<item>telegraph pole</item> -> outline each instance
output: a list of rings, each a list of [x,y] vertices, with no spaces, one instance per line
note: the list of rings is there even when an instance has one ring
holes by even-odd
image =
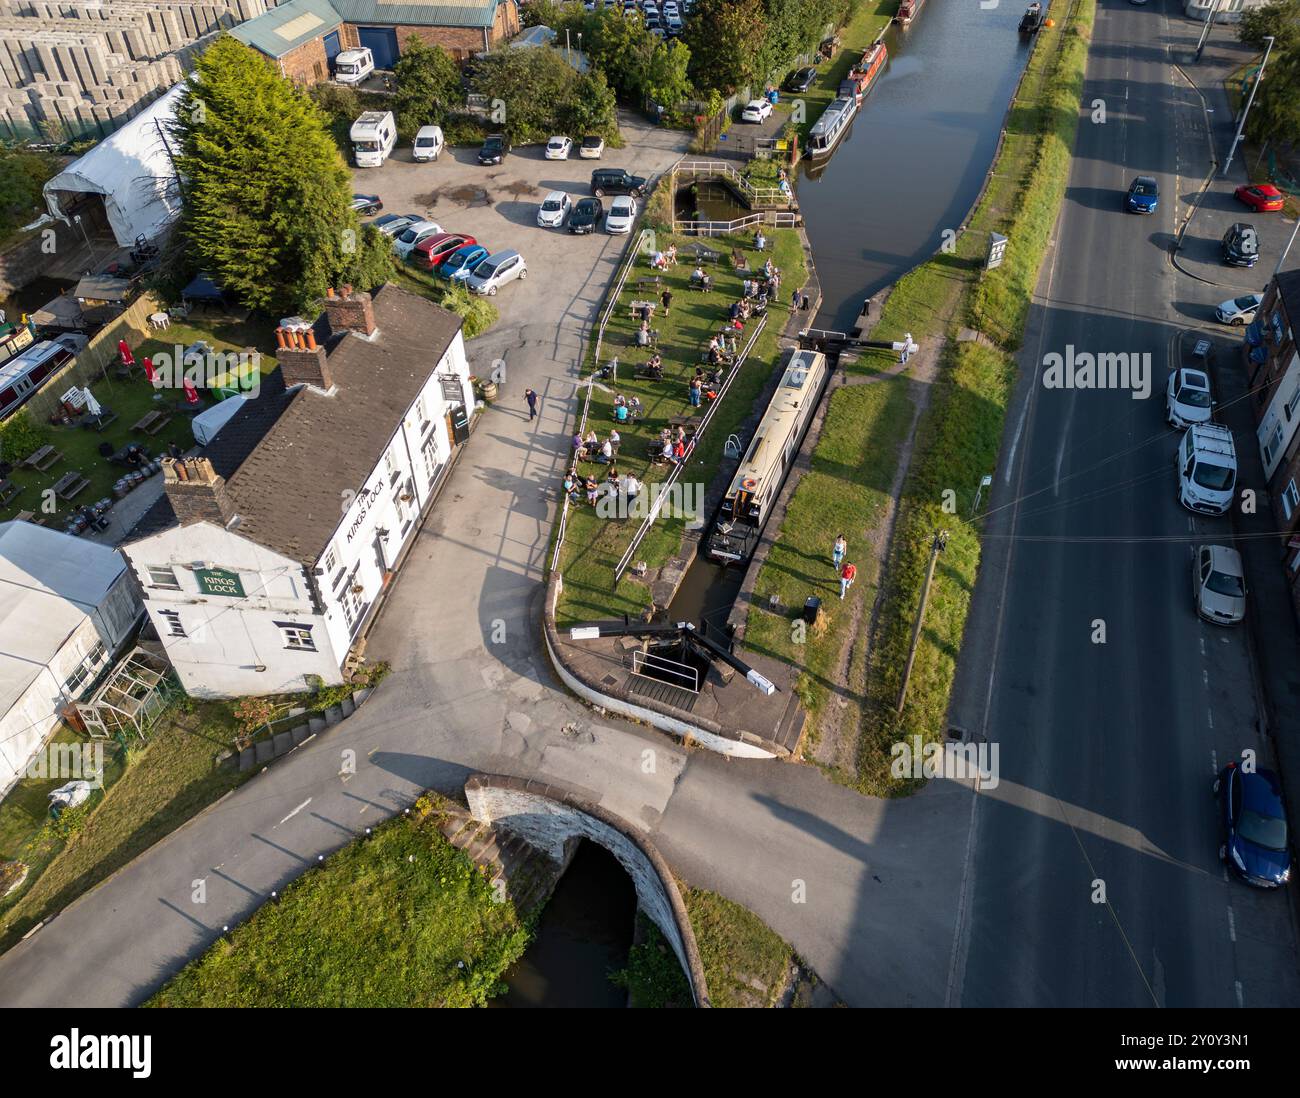
[[[1275,40],[1273,36],[1266,36],[1264,40],[1267,44],[1265,53],[1247,101],[1232,145],[1222,171],[1222,177],[1226,177],[1237,148],[1242,139],[1245,124],[1259,86],[1262,80],[1267,62]]]
[[[1215,0],[1206,20],[1206,24],[1201,34],[1195,53],[1195,60],[1199,62],[1205,44],[1208,38],[1210,31],[1219,11],[1222,0]]]
[[[902,682],[896,708],[899,714],[903,711],[910,678],[918,645],[933,576],[939,554],[944,551],[948,535],[946,531],[937,531],[934,536],[925,580],[912,636],[909,653],[904,670]]]

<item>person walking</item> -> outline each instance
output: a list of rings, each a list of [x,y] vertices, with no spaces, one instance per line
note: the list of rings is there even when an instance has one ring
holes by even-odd
[[[845,563],[840,571],[840,580],[841,590],[840,599],[844,599],[856,576],[856,566],[851,563]]]
[[[673,295],[671,289],[665,288],[661,295],[661,301],[663,308],[665,317],[669,316],[671,302]]]
[[[689,398],[689,402],[692,407],[699,407],[701,403],[701,398],[702,386],[699,378],[693,378],[690,384]]]
[[[529,418],[530,422],[536,418],[537,410],[537,402],[538,398],[536,392],[530,388],[526,388],[525,396],[529,410]]]
[[[839,571],[844,559],[847,548],[847,542],[845,537],[842,533],[835,540],[833,547],[833,564],[837,572]]]
[[[791,309],[794,310],[798,309],[800,303],[801,295],[799,290],[795,289],[792,293],[791,304]]]

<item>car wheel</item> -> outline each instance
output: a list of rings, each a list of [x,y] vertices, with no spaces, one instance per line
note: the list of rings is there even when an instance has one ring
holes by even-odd
[[[518,276],[521,280],[526,278],[528,273],[527,269],[525,268],[520,271]]]
[[[593,194],[597,197],[603,197],[605,193],[604,188],[597,188],[593,190]]]
[[[497,286],[493,286],[488,289],[489,296],[496,296],[498,291]]]
[[[1230,322],[1231,326],[1244,326],[1245,322],[1244,318],[1240,317],[1234,317]]]

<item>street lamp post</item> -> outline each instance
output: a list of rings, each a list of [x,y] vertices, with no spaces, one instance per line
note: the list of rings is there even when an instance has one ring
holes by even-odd
[[[1286,246],[1283,250],[1276,266],[1273,277],[1276,279],[1280,272],[1300,229],[1300,217],[1297,217],[1296,223]]]
[[[1195,52],[1195,59],[1199,62],[1205,44],[1218,12],[1222,0],[1213,0],[1212,6],[1208,15]]]
[[[90,266],[94,267],[94,251],[79,214],[74,214],[73,221],[81,232],[87,248],[90,259]]]
[[[1242,138],[1245,124],[1259,86],[1264,74],[1265,68],[1275,40],[1273,36],[1266,36],[1264,40],[1267,44],[1264,56],[1258,71],[1239,124],[1234,140],[1224,164],[1221,176],[1226,177],[1237,148]]]

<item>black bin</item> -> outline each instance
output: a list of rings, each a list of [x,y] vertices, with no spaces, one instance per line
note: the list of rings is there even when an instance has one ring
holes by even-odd
[[[803,620],[809,624],[814,624],[821,607],[822,601],[820,597],[814,596],[809,596],[805,602],[803,612]]]

